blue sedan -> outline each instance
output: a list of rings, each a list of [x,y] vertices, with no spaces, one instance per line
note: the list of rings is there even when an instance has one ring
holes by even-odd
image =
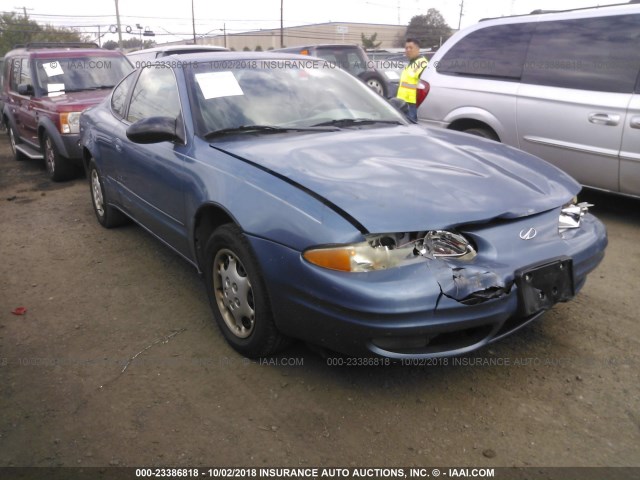
[[[231,53],[179,55],[137,70],[123,79],[103,103],[81,114],[81,141],[96,219],[108,229],[130,218],[202,271],[214,317],[227,341],[241,354],[252,357],[274,354],[296,338],[352,355],[375,355],[394,358],[419,358],[464,354],[514,332],[556,304],[573,298],[584,285],[587,274],[601,262],[607,242],[605,227],[575,198],[581,188],[572,178],[542,160],[499,143],[456,132],[425,129],[406,120],[401,111],[354,78],[320,59],[283,54]]]

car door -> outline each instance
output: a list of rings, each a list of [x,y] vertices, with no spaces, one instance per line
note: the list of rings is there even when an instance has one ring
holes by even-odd
[[[122,151],[123,139],[126,139],[126,130],[130,124],[126,119],[129,98],[137,79],[138,71],[133,71],[116,85],[110,96],[110,112],[97,109],[96,112],[102,113],[103,118],[96,122],[96,128],[92,129],[98,153],[96,160],[103,176],[103,181],[107,183],[112,197],[113,202],[120,203],[120,168],[125,159],[122,158]]]
[[[620,192],[626,194],[640,196],[640,94],[637,93],[632,96],[623,126],[623,132],[622,145],[620,153]],[[636,92],[640,92],[640,80]]]
[[[7,99],[7,106],[15,125],[16,133],[21,139],[31,141],[32,135],[28,129],[29,121],[26,114],[29,110],[31,96],[21,94],[17,91],[19,85],[30,78],[29,69],[27,68],[24,75],[22,73],[23,64],[28,66],[28,59],[25,57],[14,57],[11,61],[9,76],[9,85]]]
[[[572,176],[582,184],[618,192],[620,174],[619,153],[623,128],[623,120],[630,95],[601,92],[597,94],[588,91],[530,85],[523,85],[518,94],[517,111],[517,121],[520,148],[552,163]]]
[[[17,121],[19,134],[22,140],[27,141],[35,145],[39,144],[37,132],[37,111],[34,107],[35,103],[33,99],[35,92],[35,87],[31,67],[31,63],[28,58],[24,57],[21,60],[20,74],[18,81],[18,85],[31,85],[31,94],[23,95],[16,93],[17,107]]]
[[[640,36],[640,15],[614,15],[597,18],[584,18],[540,23],[532,37],[518,94],[516,117],[520,148],[552,163],[567,172],[582,184],[619,192],[622,173],[620,165],[620,153],[626,114],[635,84],[640,62],[640,51],[637,47]]]
[[[185,256],[190,254],[187,238],[184,203],[184,186],[185,182],[184,165],[189,145],[168,141],[150,144],[136,144],[127,139],[125,130],[115,136],[114,147],[119,154],[115,167],[115,173],[123,206],[139,223]],[[182,111],[176,78],[172,69],[152,66],[142,70],[132,91],[126,117],[127,122],[132,124],[141,119],[159,116],[175,118],[181,118]]]

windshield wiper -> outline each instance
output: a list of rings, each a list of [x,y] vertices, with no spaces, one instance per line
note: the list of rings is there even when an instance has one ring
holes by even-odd
[[[360,118],[344,118],[342,119],[336,119],[320,123],[313,125],[314,126],[334,126],[341,127],[356,126],[365,125],[382,124],[403,125],[402,121],[394,120],[383,120]]]
[[[320,126],[304,127],[284,127],[265,125],[242,125],[242,126],[226,128],[212,131],[203,136],[208,139],[218,136],[223,136],[228,134],[249,132],[272,133],[278,133],[296,131],[302,131],[300,132],[308,131],[319,132],[336,131],[336,128],[321,128]]]
[[[55,93],[59,92],[68,93],[72,93],[86,91],[98,90],[105,89],[110,89],[114,87],[114,85],[101,85],[99,86],[85,87],[56,90],[48,93]]]

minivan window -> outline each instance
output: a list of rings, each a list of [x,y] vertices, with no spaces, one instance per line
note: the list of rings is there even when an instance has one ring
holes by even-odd
[[[531,23],[519,23],[515,24],[491,26],[471,33],[459,41],[447,52],[436,66],[436,70],[442,74],[451,74],[486,77],[494,77],[517,80],[521,77],[527,49],[535,24]]]
[[[633,93],[640,66],[640,15],[619,15],[601,17],[540,23],[531,41],[522,79],[523,83],[596,91],[602,91],[618,93]]]

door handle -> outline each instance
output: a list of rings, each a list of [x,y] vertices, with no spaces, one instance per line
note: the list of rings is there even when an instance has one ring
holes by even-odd
[[[633,116],[630,121],[630,126],[631,128],[640,129],[640,116]]]
[[[615,126],[619,124],[620,120],[620,115],[609,114],[603,113],[590,113],[588,117],[589,122],[598,125]]]
[[[118,138],[116,138],[114,142],[115,149],[118,153],[122,153],[123,148],[121,140]]]

